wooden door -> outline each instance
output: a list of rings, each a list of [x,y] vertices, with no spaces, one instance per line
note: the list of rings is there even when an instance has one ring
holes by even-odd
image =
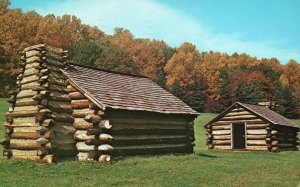
[[[233,149],[245,149],[246,145],[245,144],[246,142],[245,137],[246,139],[245,128],[245,124],[232,124],[232,136],[233,140],[232,141],[233,145]]]

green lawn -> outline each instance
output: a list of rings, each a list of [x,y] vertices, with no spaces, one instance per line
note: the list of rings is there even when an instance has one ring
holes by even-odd
[[[283,152],[279,153],[255,152],[244,152],[216,151],[206,150],[204,145],[205,135],[202,125],[216,115],[207,113],[201,115],[196,121],[196,146],[194,155],[177,155],[134,157],[125,158],[109,165],[102,165],[96,162],[88,163],[81,163],[74,161],[65,161],[50,165],[40,164],[28,161],[4,160],[0,159],[0,186],[106,186],[110,185],[123,186],[296,186],[300,185],[300,152]],[[0,100],[0,124],[5,120],[3,114],[7,111],[7,105],[4,100]],[[1,138],[3,135],[3,127],[1,127]],[[300,120],[296,121],[300,126]]]

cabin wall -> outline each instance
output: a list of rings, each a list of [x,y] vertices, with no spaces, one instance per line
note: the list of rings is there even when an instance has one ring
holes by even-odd
[[[9,100],[12,106],[6,116],[7,116],[5,141],[1,141],[5,148],[3,154],[5,158],[16,158],[29,159],[38,161],[51,163],[56,156],[65,156],[72,155],[74,151],[74,141],[68,127],[72,127],[73,120],[71,116],[72,110],[70,107],[70,100],[66,92],[66,79],[64,79],[60,70],[67,64],[66,59],[66,52],[61,49],[55,48],[41,44],[27,48],[22,53],[21,59],[23,63],[23,70],[17,79],[17,89],[11,93],[12,97]]]
[[[112,144],[113,138],[110,133],[111,126],[109,120],[103,119],[105,112],[97,106],[84,95],[82,93],[76,85],[68,84],[67,89],[69,94],[68,95],[71,100],[71,106],[73,110],[72,117],[74,118],[73,127],[75,128],[74,139],[76,142],[76,156],[79,161],[93,160],[97,160],[100,162],[111,162],[111,153],[113,150]]]
[[[287,151],[291,151],[298,150],[297,145],[300,145],[299,140],[297,137],[297,135],[298,129],[292,127],[282,126],[276,125],[278,126],[270,126],[270,137],[268,138],[270,142],[269,148],[271,152]]]
[[[211,149],[215,148],[216,149],[223,149],[228,150],[232,149],[232,145],[233,141],[232,136],[232,128],[231,123],[239,123],[246,124],[246,150],[263,150],[267,151],[269,143],[267,140],[269,131],[267,127],[269,127],[269,124],[263,120],[259,119],[258,117],[247,111],[242,108],[235,107],[219,120],[213,123],[206,126],[206,133],[207,137],[206,142],[208,148]]]
[[[193,124],[194,117],[181,115],[159,114],[148,112],[144,112],[120,110],[108,110],[105,115],[105,118],[109,119],[111,126],[112,124],[111,134],[114,138],[113,146],[114,150],[113,154],[117,156],[120,155],[139,155],[173,153],[193,153],[194,139],[194,133]]]

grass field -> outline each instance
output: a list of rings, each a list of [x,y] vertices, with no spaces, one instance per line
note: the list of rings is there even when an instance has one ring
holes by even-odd
[[[196,146],[194,155],[176,155],[128,157],[108,165],[101,165],[95,162],[89,163],[80,163],[72,160],[60,162],[56,164],[48,165],[27,161],[7,160],[3,160],[0,156],[0,186],[106,186],[110,185],[121,186],[292,186],[296,187],[300,185],[300,151],[296,152],[266,153],[268,152],[247,152],[213,151],[205,149],[205,134],[202,126],[208,121],[216,115],[205,113],[200,116],[196,121]],[[0,123],[2,124],[4,120],[4,116],[8,106],[4,99],[0,99]],[[0,137],[3,138],[3,126],[0,126]],[[300,120],[295,120],[296,124],[300,125]]]

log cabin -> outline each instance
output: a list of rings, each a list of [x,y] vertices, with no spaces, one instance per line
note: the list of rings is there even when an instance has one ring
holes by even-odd
[[[121,73],[69,63],[67,51],[42,44],[26,48],[21,52],[22,72],[17,78],[17,89],[11,92],[11,97],[7,100],[12,104],[6,115],[5,130],[5,138],[0,142],[4,147],[3,158],[29,159],[45,163],[51,163],[57,158],[76,158],[80,160],[96,160],[100,162],[110,162],[112,157],[145,154],[192,153],[194,144],[194,120],[199,114],[183,102],[150,80],[146,77]]]
[[[279,114],[265,106],[256,105],[236,102],[220,114],[205,125],[206,133],[207,136],[206,143],[208,149],[235,150],[257,150],[275,152],[287,150],[297,150],[297,145],[299,145],[297,134],[299,131],[299,127],[295,124]]]

